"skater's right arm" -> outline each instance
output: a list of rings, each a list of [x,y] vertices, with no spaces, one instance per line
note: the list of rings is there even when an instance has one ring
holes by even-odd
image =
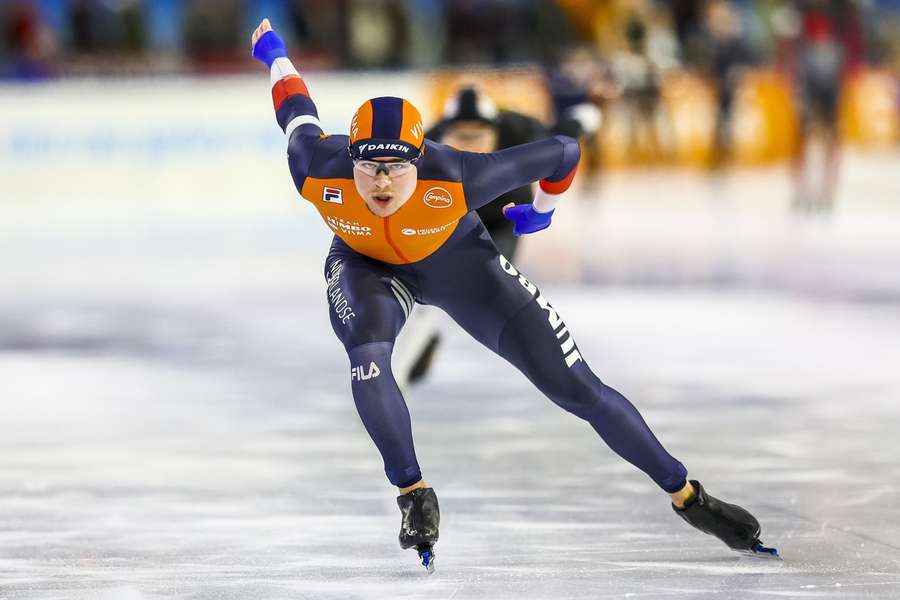
[[[298,189],[302,189],[303,181],[308,173],[315,149],[324,136],[319,120],[316,107],[303,80],[292,63],[287,57],[287,49],[283,41],[271,27],[268,19],[263,19],[251,38],[253,56],[268,66],[270,70],[271,91],[277,121],[288,139],[288,155],[291,172]]]

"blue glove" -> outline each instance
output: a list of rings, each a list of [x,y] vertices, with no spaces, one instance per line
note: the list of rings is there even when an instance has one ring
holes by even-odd
[[[504,217],[515,223],[514,230],[514,234],[519,236],[536,232],[545,229],[550,226],[553,211],[542,213],[536,211],[531,204],[525,204],[509,207],[503,211]]]
[[[270,30],[261,36],[254,46],[252,53],[253,57],[264,63],[270,68],[277,57],[288,57],[286,45],[282,39],[276,34],[274,30]]]

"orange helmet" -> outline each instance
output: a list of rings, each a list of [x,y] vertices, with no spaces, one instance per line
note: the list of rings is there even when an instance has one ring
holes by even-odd
[[[417,160],[424,151],[424,129],[420,113],[411,103],[401,98],[393,97],[379,97],[368,100],[356,111],[351,122],[349,152],[352,159],[369,159],[379,157],[394,157],[406,160]]]

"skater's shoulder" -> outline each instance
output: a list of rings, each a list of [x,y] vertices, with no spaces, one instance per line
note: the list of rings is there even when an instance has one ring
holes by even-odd
[[[417,163],[419,179],[454,182],[462,182],[462,159],[463,153],[449,146],[426,139],[425,144],[425,149],[422,159]]]
[[[318,157],[330,157],[342,153],[348,162],[350,158],[347,149],[349,145],[349,137],[346,135],[331,135],[321,134],[317,136],[309,135],[294,134],[291,138],[289,144],[289,151],[297,151],[302,149],[308,151],[314,151]]]
[[[297,136],[293,136],[289,145],[289,154],[293,161],[299,159],[307,165],[306,169],[308,175],[318,179],[351,178],[353,165],[347,150],[349,141],[347,135]]]

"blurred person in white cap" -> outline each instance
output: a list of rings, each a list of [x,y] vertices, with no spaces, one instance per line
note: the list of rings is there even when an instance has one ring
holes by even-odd
[[[426,132],[426,138],[466,152],[488,153],[546,138],[556,134],[565,135],[580,140],[583,136],[595,133],[601,125],[601,112],[595,105],[587,103],[567,112],[549,129],[538,119],[520,112],[499,107],[487,93],[473,85],[463,85],[445,103],[442,118]],[[395,376],[401,386],[416,384],[429,372],[440,343],[440,317],[429,306],[412,314],[395,350],[394,363]],[[504,193],[476,211],[500,253],[511,261],[515,259],[520,236],[514,234],[514,223],[504,216],[505,206],[530,204],[535,194],[530,183]]]

